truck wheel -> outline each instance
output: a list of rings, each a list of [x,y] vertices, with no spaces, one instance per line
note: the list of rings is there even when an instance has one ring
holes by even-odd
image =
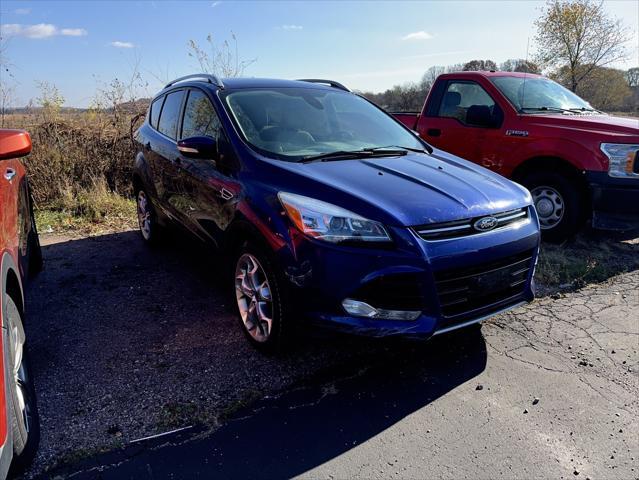
[[[157,217],[150,200],[144,189],[138,189],[136,192],[136,202],[138,223],[140,232],[143,239],[147,244],[153,245],[158,242],[160,235],[160,228],[161,228],[157,222]]]
[[[35,391],[30,369],[21,314],[17,306],[11,297],[5,296],[5,302],[7,315],[6,323],[9,347],[7,353],[10,377],[6,380],[9,384],[10,398],[7,403],[10,414],[13,442],[14,457],[11,468],[12,472],[16,474],[24,470],[30,463],[35,455],[40,435],[40,428]]]
[[[539,219],[543,239],[552,242],[560,242],[575,234],[581,225],[583,218],[581,200],[578,188],[573,181],[560,174],[551,172],[533,172],[523,178],[522,184],[530,190]]]
[[[248,243],[238,250],[236,255],[233,281],[235,297],[242,328],[251,344],[259,350],[273,352],[284,350],[288,344],[291,336],[289,329],[290,306],[282,274],[278,274],[278,269],[268,253],[254,244]]]

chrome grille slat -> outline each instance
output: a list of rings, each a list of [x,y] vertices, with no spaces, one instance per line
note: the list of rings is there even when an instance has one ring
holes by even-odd
[[[529,207],[522,207],[524,208],[500,212],[495,214],[482,216],[429,225],[423,225],[412,227],[412,230],[423,239],[428,241],[447,240],[485,233],[489,233],[513,226],[519,222],[526,222],[529,218]],[[497,222],[495,228],[485,231],[477,230],[474,226],[476,222],[485,217],[494,217]]]

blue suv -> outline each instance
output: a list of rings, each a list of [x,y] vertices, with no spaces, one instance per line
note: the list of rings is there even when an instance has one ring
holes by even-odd
[[[533,274],[540,240],[538,219],[528,190],[486,169],[432,147],[378,107],[335,81],[319,80],[221,79],[200,73],[171,81],[152,101],[146,120],[135,134],[137,149],[133,179],[141,234],[146,242],[155,242],[166,225],[177,224],[217,248],[228,262],[228,285],[234,292],[240,323],[249,340],[258,347],[276,350],[291,338],[291,332],[300,325],[318,325],[370,336],[398,335],[425,338],[474,324],[495,314],[533,299]]]

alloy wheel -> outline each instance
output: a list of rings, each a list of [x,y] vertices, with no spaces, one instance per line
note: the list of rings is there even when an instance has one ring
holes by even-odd
[[[148,200],[144,191],[140,190],[137,197],[137,211],[139,227],[143,237],[145,240],[149,240],[151,235],[151,212]]]
[[[16,420],[19,432],[24,436],[23,440],[20,444],[23,449],[28,438],[32,421],[32,413],[31,394],[29,388],[29,379],[24,351],[25,345],[25,334],[17,307],[9,299],[8,310],[9,345],[12,361],[12,381],[14,382],[15,394]]]
[[[547,186],[539,186],[532,189],[531,193],[535,207],[539,217],[540,225],[542,231],[556,227],[561,221],[564,215],[565,208],[565,204],[562,196],[555,188]]]
[[[272,331],[273,321],[273,310],[271,289],[265,271],[255,256],[248,253],[243,253],[238,260],[235,272],[235,287],[237,303],[242,321],[249,335],[256,341],[261,343],[267,341]]]

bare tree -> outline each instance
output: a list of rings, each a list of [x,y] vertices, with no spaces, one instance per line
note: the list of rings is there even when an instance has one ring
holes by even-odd
[[[257,58],[246,60],[240,58],[239,53],[237,38],[235,34],[231,31],[231,40],[224,40],[219,46],[214,40],[210,33],[206,38],[209,48],[203,47],[193,40],[189,40],[188,44],[189,52],[189,56],[197,60],[202,71],[206,73],[214,74],[223,77],[242,77],[247,67],[256,62]]]
[[[535,23],[537,30],[535,41],[537,45],[537,61],[544,67],[555,69],[568,67],[568,87],[576,93],[581,82],[593,73],[596,68],[603,67],[627,57],[625,44],[630,38],[628,29],[624,27],[620,19],[611,17],[604,11],[603,2],[596,3],[592,0],[548,0],[540,18]]]
[[[639,87],[639,67],[633,67],[635,68],[631,68],[626,72],[626,76],[627,82],[629,87],[634,88],[635,88]]]
[[[501,71],[530,73],[540,74],[541,70],[537,64],[531,61],[523,59],[508,59],[499,66]]]
[[[471,60],[463,65],[463,71],[482,71],[497,70],[497,65],[495,61],[489,60]]]

